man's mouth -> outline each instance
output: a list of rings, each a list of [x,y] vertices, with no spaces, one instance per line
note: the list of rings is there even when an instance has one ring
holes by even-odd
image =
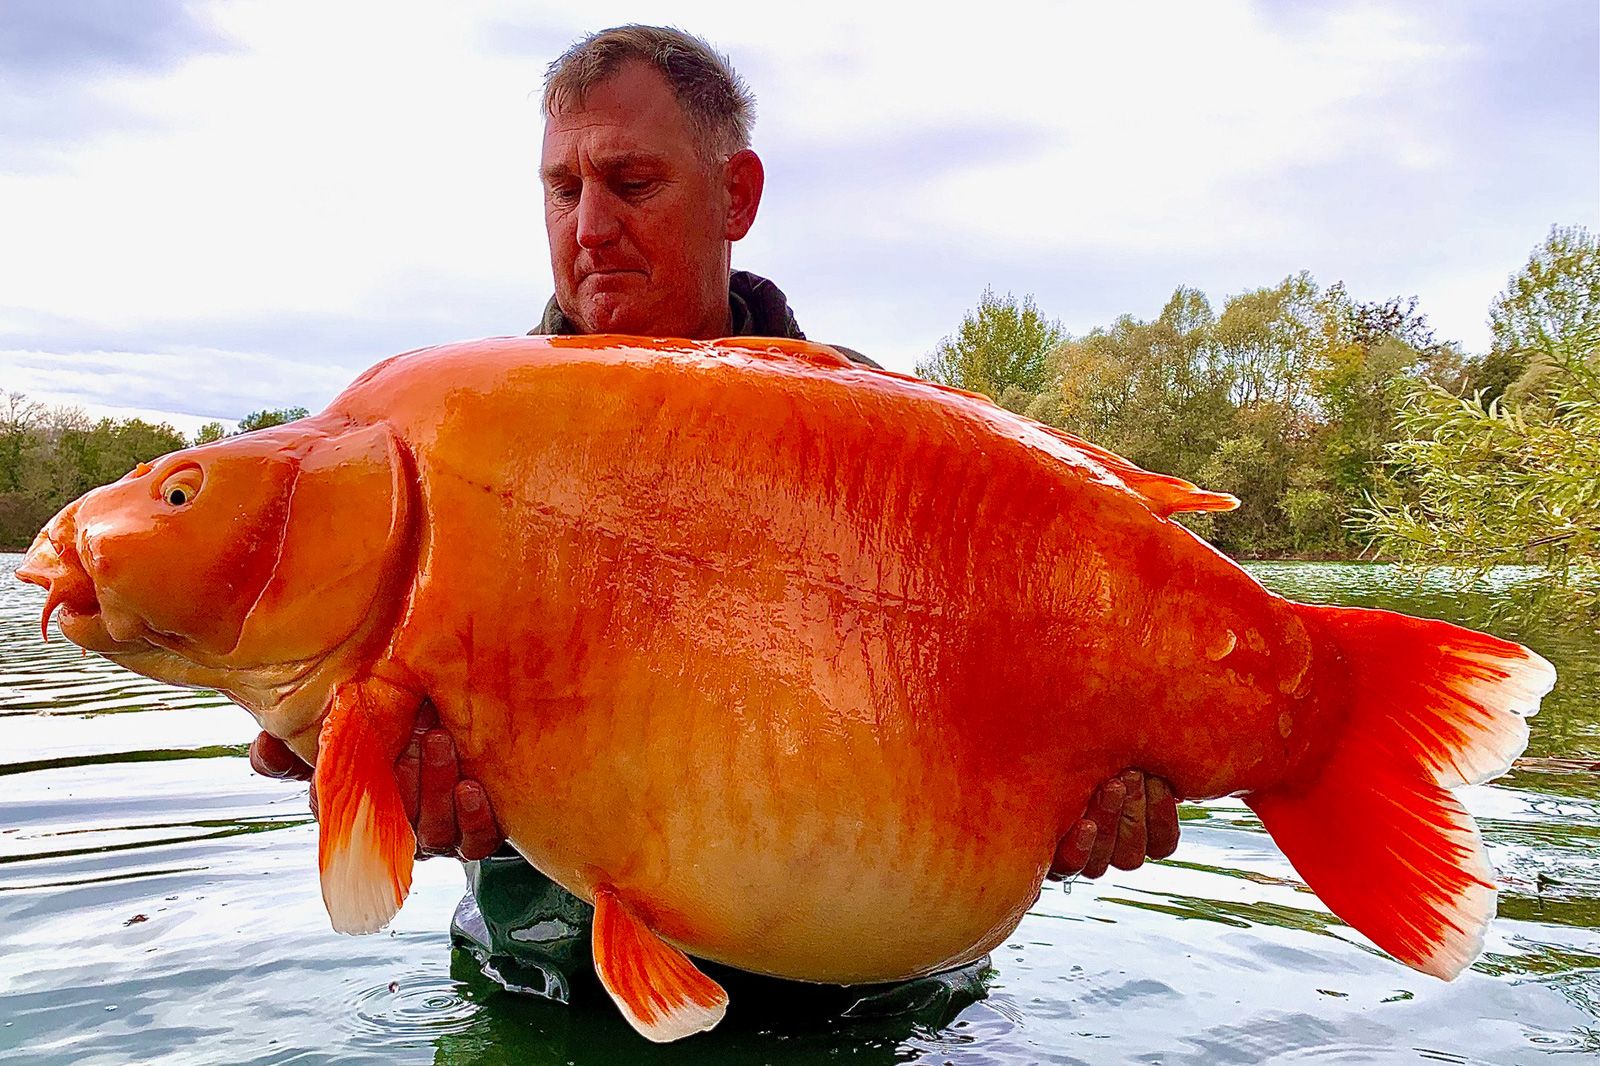
[[[593,270],[586,272],[582,278],[583,282],[595,287],[608,288],[623,284],[633,283],[646,277],[646,272],[642,270],[618,268],[614,269]]]

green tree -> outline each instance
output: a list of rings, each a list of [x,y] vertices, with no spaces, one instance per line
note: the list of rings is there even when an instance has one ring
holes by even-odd
[[[1276,286],[1248,291],[1230,298],[1219,318],[1202,292],[1182,287],[1175,290],[1156,319],[1146,322],[1124,315],[1109,326],[1059,344],[1049,357],[1051,385],[1025,411],[1122,453],[1135,463],[1240,495],[1242,506],[1237,512],[1193,519],[1188,523],[1227,550],[1253,555],[1274,554],[1296,547],[1283,504],[1294,464],[1306,461],[1318,408],[1309,377],[1321,349],[1323,330],[1318,288],[1308,273],[1289,276]],[[1307,517],[1327,496],[1323,488],[1306,483],[1295,500],[1301,529],[1327,528],[1327,516]]]
[[[255,411],[246,415],[238,423],[237,433],[243,433],[288,423],[308,416],[308,410],[302,406],[286,408]]]
[[[0,547],[24,548],[54,512],[50,501],[30,490],[33,474],[47,456],[45,434],[49,413],[42,405],[30,400],[21,393],[11,392],[0,396]]]
[[[0,396],[0,492],[17,492],[21,487],[29,454],[38,442],[40,427],[46,411],[42,404],[29,400],[23,393],[9,392]]]
[[[941,340],[927,358],[917,363],[915,372],[926,379],[980,393],[998,401],[1007,395],[1012,406],[1022,410],[1046,385],[1048,371],[1046,355],[1065,335],[1058,322],[1044,318],[1029,294],[1019,302],[1010,293],[1001,299],[989,288],[985,290],[976,309],[966,315],[956,333]]]
[[[1465,371],[1466,386],[1462,394],[1480,393],[1485,404],[1500,399],[1526,370],[1526,357],[1496,347],[1489,352],[1468,361]]]
[[[69,428],[60,433],[55,446],[56,454],[66,461],[72,476],[69,499],[98,486],[117,480],[138,464],[188,446],[184,436],[168,424],[151,424],[139,419],[120,421],[105,418],[88,428]]]
[[[1050,355],[1055,403],[1038,408],[1056,424],[1116,450],[1141,465],[1193,478],[1231,422],[1226,369],[1220,361],[1214,337],[1215,318],[1202,292],[1179,287],[1153,322],[1142,322],[1124,315],[1111,326],[1062,343]]]
[[[1239,410],[1234,423],[1234,435],[1221,440],[1195,479],[1205,488],[1232,493],[1242,501],[1237,511],[1215,514],[1210,536],[1218,546],[1232,554],[1255,558],[1278,556],[1294,548],[1282,500],[1289,487],[1294,457],[1285,440],[1279,409],[1270,406]]]
[[[1489,359],[1498,358],[1498,366],[1485,360],[1485,370],[1498,369],[1500,377],[1510,378],[1503,391],[1513,402],[1537,399],[1546,389],[1546,384],[1576,338],[1591,335],[1600,328],[1600,241],[1581,226],[1553,226],[1543,243],[1535,249],[1521,271],[1510,278],[1507,288],[1496,298],[1489,313],[1494,342]]]
[[[1408,384],[1427,380],[1455,393],[1463,387],[1463,359],[1455,347],[1437,342],[1414,297],[1376,302],[1354,301],[1340,283],[1328,290],[1321,303],[1323,327],[1322,349],[1312,374],[1313,391],[1318,403],[1320,426],[1310,456],[1320,476],[1309,471],[1292,476],[1302,489],[1320,492],[1331,515],[1342,516],[1373,494],[1390,444],[1401,438],[1399,411]],[[1322,547],[1330,550],[1345,545],[1336,519],[1332,524],[1314,523],[1333,538]],[[1310,497],[1304,490],[1297,505],[1298,513],[1307,518]],[[1310,529],[1306,522],[1294,522],[1297,528]]]
[[[215,442],[222,439],[226,435],[223,425],[219,422],[214,421],[203,424],[196,433],[194,440],[196,446]]]
[[[1493,316],[1497,346],[1528,356],[1520,384],[1537,371],[1537,388],[1486,402],[1481,393],[1463,400],[1432,381],[1415,383],[1400,414],[1406,437],[1388,448],[1393,482],[1355,517],[1355,526],[1382,552],[1421,566],[1448,562],[1462,567],[1467,580],[1503,563],[1536,563],[1541,570],[1505,603],[1536,610],[1548,607],[1565,614],[1600,616],[1600,285],[1596,285],[1594,242],[1580,231],[1556,229],[1496,301]]]
[[[1148,324],[1124,314],[1108,327],[1095,329],[1085,337],[1068,339],[1048,354],[1056,400],[1055,411],[1062,427],[1141,462],[1136,439],[1141,428],[1135,408],[1135,398],[1139,391],[1138,372],[1148,347]]]
[[[1228,299],[1215,328],[1217,378],[1233,407],[1216,447],[1200,471],[1199,483],[1238,495],[1242,504],[1236,512],[1216,515],[1212,526],[1217,546],[1232,553],[1257,557],[1285,554],[1297,549],[1285,498],[1294,483],[1293,468],[1309,463],[1320,411],[1310,377],[1321,356],[1325,331],[1319,287],[1308,272],[1288,276],[1275,286],[1246,291]],[[1303,512],[1308,498],[1302,497],[1296,504]]]
[[[1316,358],[1321,322],[1318,287],[1310,274],[1304,271],[1286,278],[1276,286],[1249,291],[1230,298],[1217,324],[1216,334],[1220,352],[1228,369],[1233,400],[1241,408],[1269,405],[1279,407],[1285,428],[1303,433],[1312,411],[1309,372]]]

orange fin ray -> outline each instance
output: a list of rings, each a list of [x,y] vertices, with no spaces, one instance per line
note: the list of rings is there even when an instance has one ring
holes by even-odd
[[[725,1014],[728,998],[723,988],[700,971],[682,951],[661,939],[623,903],[612,888],[604,885],[595,891],[595,918],[593,928],[593,956],[600,981],[632,1026],[642,1035],[653,1042],[670,1042],[715,1027]]]
[[[321,730],[315,774],[319,804],[319,865],[323,898],[335,931],[362,935],[378,931],[396,915],[410,889],[416,843],[394,774],[395,722],[400,724],[399,741],[403,743],[418,702],[370,681],[364,685],[348,684],[337,689]]]
[[[1177,513],[1230,511],[1238,507],[1240,500],[1230,494],[1207,491],[1183,479],[1146,470],[1110,450],[1066,432],[1041,424],[1041,428],[1108,470],[1126,485],[1129,490],[1142,499],[1152,512],[1165,519]]]
[[[1495,878],[1473,819],[1447,788],[1484,781],[1506,771],[1528,741],[1526,718],[1555,683],[1555,671],[1545,659],[1519,645],[1445,623],[1372,610],[1298,605],[1304,620],[1337,643],[1353,676],[1353,703],[1344,733],[1315,777],[1244,797],[1301,876],[1334,913],[1404,964],[1448,981],[1467,968],[1482,950],[1485,930],[1496,909]]]

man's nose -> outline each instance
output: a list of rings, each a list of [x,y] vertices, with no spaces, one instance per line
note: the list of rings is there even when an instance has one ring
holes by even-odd
[[[620,233],[620,222],[615,198],[605,188],[595,188],[592,183],[587,183],[580,194],[577,219],[577,241],[580,247],[592,249],[605,246],[615,241]]]

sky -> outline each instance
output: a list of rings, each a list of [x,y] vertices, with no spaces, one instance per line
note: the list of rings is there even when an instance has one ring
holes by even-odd
[[[808,4],[803,18],[786,6],[738,3],[359,2],[355,0],[4,0],[0,7],[0,389],[100,416],[163,418],[184,431],[270,406],[320,408],[367,366],[390,354],[446,341],[527,331],[552,290],[537,178],[544,66],[589,31],[631,21],[669,23],[702,35],[730,57],[759,100],[753,141],[768,170],[760,216],[733,261],[779,283],[811,338],[845,344],[905,371],[956,328],[987,287],[1034,299],[1077,335],[1127,314],[1151,319],[1179,284],[1203,289],[1219,311],[1227,297],[1308,269],[1323,286],[1342,280],[1358,300],[1415,295],[1441,338],[1486,350],[1488,305],[1555,223],[1600,229],[1600,7],[1594,0],[1166,3]]]

